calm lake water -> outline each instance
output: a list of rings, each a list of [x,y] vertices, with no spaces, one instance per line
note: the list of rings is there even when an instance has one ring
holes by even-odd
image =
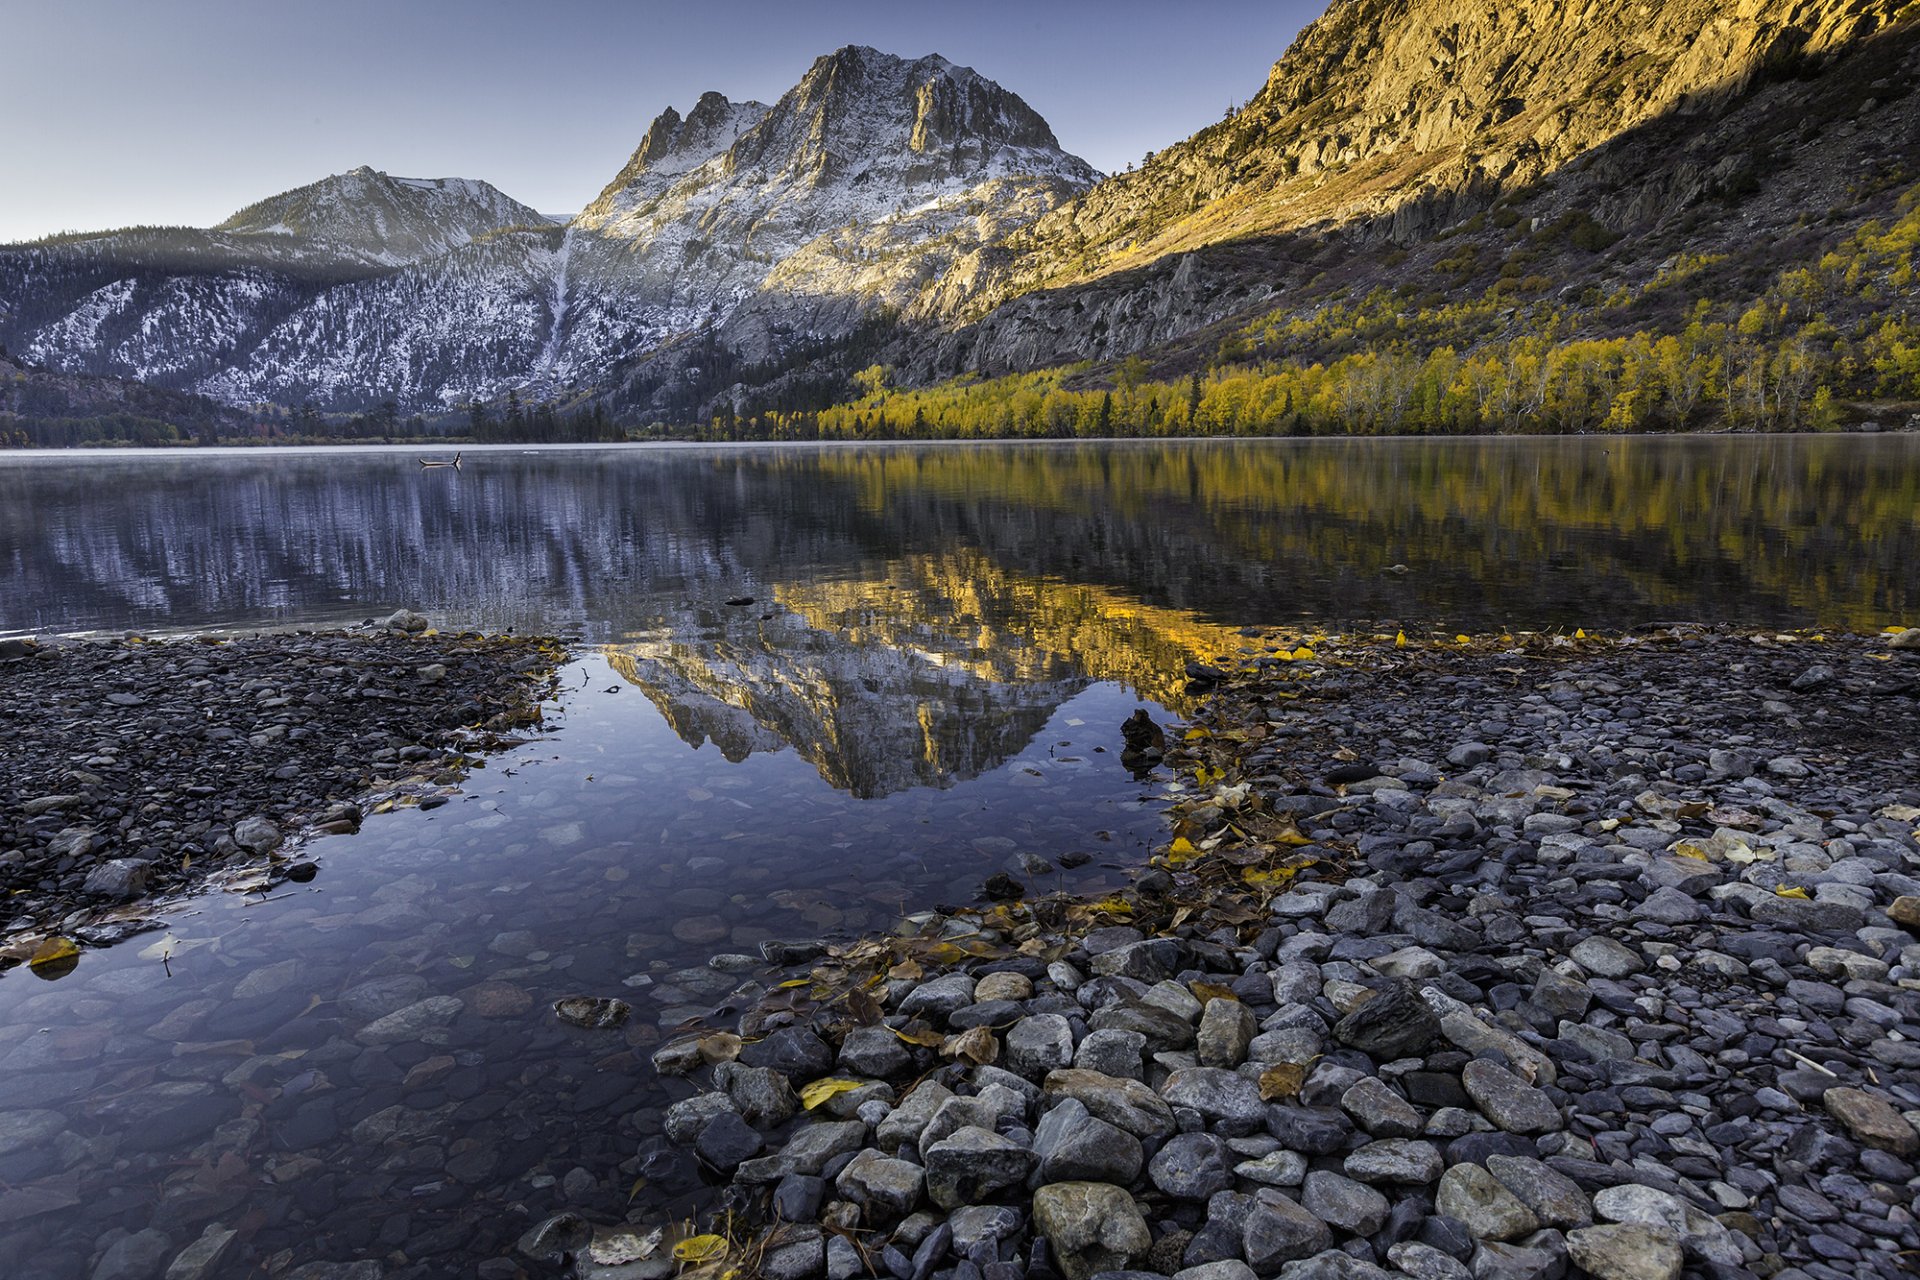
[[[1139,859],[1161,830],[1155,793],[1118,765],[1118,723],[1138,705],[1178,708],[1181,664],[1251,650],[1244,628],[1621,628],[1676,620],[1866,629],[1920,618],[1920,437],[469,451],[462,471],[423,471],[405,451],[327,451],[0,457],[0,634],[342,625],[413,606],[447,627],[562,632],[583,640],[542,739],[495,758],[452,805],[372,817],[359,835],[318,841],[319,878],[267,901],[209,892],[169,910],[166,929],[84,957],[65,979],[0,975],[0,1254],[8,1277],[91,1277],[102,1259],[171,1258],[234,1233],[209,1276],[267,1275],[310,1262],[372,1261],[383,1276],[469,1276],[547,1213],[570,1207],[602,1220],[689,1212],[705,1200],[698,1173],[659,1136],[660,1108],[687,1088],[655,1082],[645,1059],[675,1025],[750,997],[763,973],[707,966],[770,938],[848,937],[973,892],[1024,854],[1092,853],[1093,864],[1046,881],[1093,888]],[[548,1002],[572,993],[622,995],[636,1012],[620,1032],[584,1032],[557,1024]],[[370,1025],[428,1000],[418,1026]]]

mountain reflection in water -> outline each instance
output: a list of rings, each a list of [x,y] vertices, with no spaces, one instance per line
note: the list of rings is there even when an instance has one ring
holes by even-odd
[[[1151,443],[914,447],[476,451],[462,474],[423,474],[406,452],[311,451],[9,459],[0,469],[0,630],[116,630],[352,622],[406,604],[462,627],[570,632],[599,643],[690,745],[713,741],[730,759],[790,744],[835,786],[865,796],[974,777],[1015,752],[1058,705],[1092,680],[1112,681],[1165,704],[1178,699],[1183,662],[1234,655],[1241,626],[1621,627],[1677,619],[1872,629],[1913,612],[1920,545],[1920,438],[1757,438]]]

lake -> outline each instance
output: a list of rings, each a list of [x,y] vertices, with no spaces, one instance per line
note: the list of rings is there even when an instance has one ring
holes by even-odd
[[[55,983],[18,968],[0,977],[0,1232],[10,1277],[84,1277],[105,1252],[161,1258],[233,1231],[215,1275],[257,1275],[305,1262],[375,1260],[388,1276],[466,1276],[561,1207],[602,1219],[689,1213],[709,1201],[698,1171],[660,1135],[661,1109],[690,1086],[656,1081],[646,1058],[677,1026],[750,998],[757,968],[707,962],[775,939],[847,938],[974,895],[988,874],[1083,852],[1091,863],[1034,879],[1081,890],[1113,883],[1160,837],[1160,786],[1120,767],[1119,722],[1144,704],[1166,719],[1184,707],[1182,664],[1258,654],[1265,630],[1623,628],[1673,620],[1868,630],[1920,617],[1920,436],[1859,436],[524,450],[468,450],[462,470],[425,470],[403,449],[0,456],[0,635],[343,626],[411,606],[445,627],[563,633],[581,641],[541,738],[495,758],[444,808],[398,810],[311,846],[321,874],[270,899],[209,892],[175,905],[164,929],[94,952]],[[636,1012],[618,1032],[563,1027],[546,1006],[575,993],[621,995]],[[368,1034],[370,1023],[433,995],[459,1001],[450,1019]]]

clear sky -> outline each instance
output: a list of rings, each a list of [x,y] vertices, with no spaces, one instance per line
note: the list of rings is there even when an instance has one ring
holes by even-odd
[[[0,0],[5,70],[0,86],[0,241],[139,223],[212,224],[254,200],[364,163],[406,177],[479,177],[546,213],[573,213],[618,171],[655,114],[670,104],[685,112],[705,89],[769,102],[799,79],[814,57],[853,42],[912,57],[935,51],[1016,91],[1050,121],[1063,146],[1108,172],[1191,133],[1255,93],[1295,32],[1325,6],[1312,0],[979,0],[965,2],[772,0],[470,0]]]

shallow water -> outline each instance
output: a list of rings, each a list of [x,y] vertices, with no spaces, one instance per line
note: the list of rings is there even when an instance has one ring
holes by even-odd
[[[407,453],[359,451],[0,458],[0,633],[340,624],[410,605],[448,626],[571,632],[589,644],[566,670],[545,737],[492,760],[448,806],[373,816],[359,835],[318,841],[319,879],[260,897],[212,891],[169,911],[167,929],[94,953],[56,983],[17,970],[0,977],[0,1237],[11,1276],[89,1276],[102,1249],[172,1256],[208,1231],[236,1233],[214,1275],[265,1274],[287,1261],[376,1259],[393,1275],[465,1275],[561,1206],[601,1218],[686,1211],[703,1200],[697,1176],[656,1134],[665,1093],[645,1065],[654,1044],[763,974],[709,969],[715,953],[753,952],[762,939],[858,935],[940,902],[962,901],[1021,854],[1092,853],[1093,865],[1043,880],[1093,888],[1141,857],[1161,828],[1152,793],[1118,766],[1118,723],[1141,702],[1178,703],[1181,663],[1249,649],[1243,626],[1620,627],[1661,619],[1876,628],[1920,609],[1920,438],[1855,438],[471,451],[461,472],[421,471]],[[570,993],[622,995],[636,1014],[619,1032],[561,1026],[548,1004]]]

